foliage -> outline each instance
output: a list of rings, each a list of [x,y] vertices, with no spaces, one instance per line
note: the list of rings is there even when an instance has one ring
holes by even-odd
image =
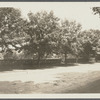
[[[82,56],[84,58],[89,58],[91,55],[95,57],[97,51],[100,51],[100,31],[91,29],[89,30],[81,31],[82,26],[78,23],[74,21],[71,21],[65,20],[61,22],[59,22],[60,19],[54,15],[53,11],[52,11],[48,13],[45,11],[38,12],[34,14],[33,12],[28,13],[28,16],[29,20],[26,20],[21,17],[21,12],[19,9],[11,8],[0,8],[0,48],[2,48],[1,51],[4,52],[4,57],[9,58],[10,56],[8,55],[12,55],[13,56],[9,59],[21,59],[23,55],[23,57],[27,58],[26,56],[32,55],[33,59],[37,59],[38,61],[37,63],[39,64],[41,59],[46,58],[49,54],[49,56],[55,54],[60,56],[63,55],[66,63],[67,55],[69,54],[74,55],[78,60],[78,57]],[[97,7],[96,7],[92,9],[95,13],[96,14],[100,13],[99,11],[100,9]],[[18,54],[14,54],[13,50],[17,50],[19,53],[19,55],[21,51],[23,53],[17,57],[16,55]]]
[[[45,11],[41,12],[37,12],[36,14],[30,13],[32,12],[28,13],[29,21],[27,26],[25,30],[25,31],[27,34],[29,38],[26,45],[23,46],[23,48],[25,51],[34,55],[35,54],[37,55],[38,63],[40,62],[40,58],[41,59],[45,56],[46,56],[52,52],[53,50],[53,48],[56,44],[56,38],[55,40],[56,36],[55,36],[56,34],[55,33],[58,28],[58,23],[59,19],[56,17],[54,15],[52,11],[49,13],[48,13]]]
[[[80,35],[80,42],[82,46],[80,47],[82,47],[81,56],[82,56],[86,59],[88,59],[92,56],[95,57],[96,55],[97,50],[98,46],[98,44],[100,37],[100,31],[98,30],[93,30],[91,29],[87,31],[83,31]]]
[[[16,47],[17,41],[15,40],[18,40],[19,43],[19,39],[18,38],[24,37],[23,36],[22,32],[23,30],[24,21],[21,17],[21,13],[19,9],[11,8],[0,8],[0,48],[2,48],[1,52],[5,52],[4,53],[8,52],[12,52],[12,48],[9,47],[13,46],[11,47],[16,48],[14,47],[18,48]]]
[[[100,16],[100,7],[93,7],[92,9],[94,13],[95,14],[99,14]]]
[[[77,40],[78,34],[80,34],[81,29],[81,25],[76,23],[75,21],[71,21],[71,22],[67,20],[66,20],[62,22],[62,24],[61,28],[62,26],[61,31],[61,39],[60,43],[61,47],[60,49],[63,54],[65,54],[65,63],[66,61],[67,54],[72,53],[70,54],[78,55],[79,43],[78,38]]]

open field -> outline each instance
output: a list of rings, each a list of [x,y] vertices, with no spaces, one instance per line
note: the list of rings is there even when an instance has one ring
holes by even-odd
[[[81,64],[74,66],[56,66],[52,68],[38,69],[28,70],[30,69],[22,70],[16,70],[0,72],[0,93],[3,94],[15,94],[22,93],[20,94],[27,93],[25,94],[37,93],[35,94],[42,93],[100,93],[100,63],[96,63],[94,64]]]

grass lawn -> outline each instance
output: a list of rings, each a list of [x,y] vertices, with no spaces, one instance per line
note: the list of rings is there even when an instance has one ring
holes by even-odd
[[[93,64],[81,64],[74,66],[56,66],[52,68],[38,69],[32,69],[20,70],[2,71],[0,73],[0,94],[22,94],[26,93],[32,94],[37,93],[35,94],[42,93],[91,93],[100,93],[99,82],[100,84],[100,63],[97,63]]]

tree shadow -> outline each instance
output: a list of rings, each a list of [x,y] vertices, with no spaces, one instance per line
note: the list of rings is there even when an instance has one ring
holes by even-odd
[[[89,83],[84,86],[80,86],[76,88],[69,91],[65,91],[62,93],[100,93],[100,79]]]
[[[10,64],[6,65],[0,65],[0,72],[7,71],[20,70],[31,70],[44,69],[42,70],[47,69],[48,69],[60,67],[72,67],[73,66],[74,67],[79,65],[80,64],[93,64],[95,63],[85,62],[81,62],[75,63],[76,62],[72,63],[60,64],[45,64],[35,65],[37,64],[33,65],[35,64],[31,65],[33,64],[21,65],[20,65],[15,64],[17,65],[13,64],[8,65]]]
[[[20,70],[21,69],[25,70],[30,69],[38,70],[36,69],[48,69],[60,67],[65,67],[78,66],[78,64],[74,63],[69,63],[67,64],[55,64],[49,65],[51,64],[46,64],[42,65],[42,63],[40,66],[36,65],[31,66],[33,65],[24,66],[23,68],[17,68]],[[16,68],[15,67],[15,69],[16,69]]]
[[[48,69],[60,67],[65,67],[76,66],[79,64],[73,63],[70,63],[66,64],[48,64],[34,65],[1,65],[0,68],[0,72],[7,71],[20,70],[31,70],[44,69]]]

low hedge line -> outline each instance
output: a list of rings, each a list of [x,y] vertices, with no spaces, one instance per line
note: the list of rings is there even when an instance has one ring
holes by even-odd
[[[33,68],[37,68],[37,60],[27,59],[29,60],[15,60],[11,59],[13,60],[0,60],[0,70],[3,69],[22,69]],[[40,63],[41,67],[40,65],[41,69],[43,66],[44,68],[48,66],[44,66],[47,65],[49,66],[52,65],[50,66],[55,65],[61,65],[62,61],[61,59],[45,59],[47,60],[44,59],[40,61]],[[65,63],[76,63],[76,59],[67,59],[67,62]],[[79,59],[78,62],[78,63],[82,63],[87,62],[83,59]]]
[[[0,65],[16,65],[14,66],[19,65],[37,65],[37,60],[27,59],[29,60],[16,60],[10,59],[12,60],[0,60]],[[40,64],[44,64],[42,65],[47,64],[51,64],[49,65],[56,64],[54,65],[59,64],[61,63],[61,59],[45,59],[47,60],[44,59],[40,61]]]
[[[37,64],[37,60],[27,59],[29,60],[16,60],[10,59],[12,60],[0,60],[0,65],[36,65]],[[55,64],[61,64],[62,60],[60,59],[44,59],[40,61],[40,64],[51,64],[51,65],[53,64],[57,65]],[[76,59],[67,59],[67,62],[65,63],[76,63]],[[84,62],[87,60],[85,59],[78,59],[78,61],[79,63]]]

